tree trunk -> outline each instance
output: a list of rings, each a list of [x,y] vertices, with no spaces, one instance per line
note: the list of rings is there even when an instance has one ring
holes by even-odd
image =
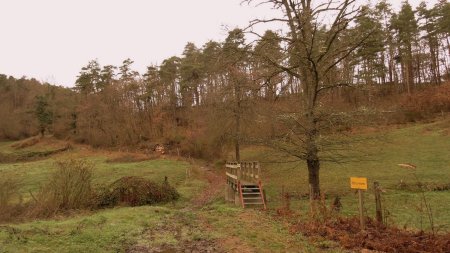
[[[407,85],[407,90],[408,94],[410,94],[414,84],[414,80],[413,65],[413,60],[412,45],[408,45],[407,58],[407,64],[406,62],[407,67],[406,71]]]
[[[201,105],[200,104],[200,94],[199,90],[198,85],[195,85],[194,88],[195,104],[197,106]]]
[[[234,86],[235,100],[236,104],[235,113],[235,139],[234,137],[235,145],[235,157],[237,162],[240,162],[240,149],[241,121],[241,92],[240,85],[239,81],[235,81]]]
[[[240,163],[240,115],[240,103],[238,98],[237,97],[237,102],[236,104],[237,106],[235,114],[235,136],[234,140],[235,144],[235,156],[236,162]]]
[[[320,163],[316,153],[316,158],[308,158],[307,160],[308,174],[308,179],[311,191],[310,194],[312,194],[312,199],[319,199],[320,197],[320,186],[319,177]]]
[[[236,162],[238,162],[239,164],[240,160],[240,145],[238,140],[236,140],[235,143],[235,154]]]
[[[438,85],[440,82],[438,75],[438,70],[439,60],[436,56],[436,51],[435,46],[436,44],[434,40],[430,37],[428,41],[428,43],[430,51],[430,60],[431,66],[430,64],[432,77],[430,81],[430,82],[435,85]]]
[[[319,150],[318,149],[317,139],[319,131],[318,132],[317,120],[312,109],[308,114],[308,121],[309,123],[307,127],[306,134],[306,160],[308,171],[308,180],[310,188],[311,199],[320,199],[320,190],[319,177],[320,163],[318,155]]]

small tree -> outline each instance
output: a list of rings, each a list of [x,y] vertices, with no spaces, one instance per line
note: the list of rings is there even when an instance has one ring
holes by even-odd
[[[47,97],[41,95],[36,97],[36,103],[35,114],[38,120],[39,124],[39,129],[41,136],[44,136],[45,132],[53,122],[53,114],[49,109],[49,105]]]

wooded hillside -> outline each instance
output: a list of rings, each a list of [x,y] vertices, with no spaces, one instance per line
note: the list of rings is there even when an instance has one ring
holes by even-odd
[[[158,66],[149,66],[144,74],[133,70],[133,60],[126,58],[121,66],[102,65],[94,59],[81,69],[73,89],[43,84],[33,79],[0,76],[0,139],[18,139],[46,132],[61,138],[71,138],[79,142],[105,147],[130,146],[137,148],[150,148],[157,143],[162,143],[186,155],[206,158],[220,156],[227,147],[234,147],[238,152],[240,143],[259,143],[278,138],[295,124],[295,120],[301,120],[302,104],[297,98],[305,94],[304,80],[288,73],[296,69],[284,69],[276,66],[296,66],[295,49],[283,35],[274,31],[266,31],[259,40],[252,42],[250,30],[233,29],[223,41],[211,41],[201,46],[188,42],[182,55],[168,58]],[[353,51],[347,48],[348,56],[342,58],[342,53],[336,52],[330,61],[337,61],[323,74],[318,92],[319,115],[328,115],[320,127],[330,133],[349,129],[355,125],[375,123],[400,123],[423,119],[429,114],[449,112],[448,85],[442,85],[450,80],[450,4],[444,0],[431,7],[423,3],[414,11],[406,1],[399,12],[392,11],[388,1],[382,0],[371,6],[363,6],[351,22],[344,22],[345,27],[321,26],[316,28],[314,38],[318,41],[312,48],[317,54],[329,50],[331,29],[339,29],[332,45],[343,46],[355,38],[362,38]]]

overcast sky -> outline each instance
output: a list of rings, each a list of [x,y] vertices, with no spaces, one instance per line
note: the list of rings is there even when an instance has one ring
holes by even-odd
[[[135,61],[134,68],[142,73],[148,64],[159,64],[168,57],[181,54],[187,42],[193,42],[199,47],[209,40],[222,41],[226,36],[225,26],[232,28],[246,26],[250,20],[256,17],[272,16],[270,7],[252,7],[239,5],[242,0],[172,0],[168,1],[144,0],[0,0],[0,73],[14,76],[18,78],[22,76],[33,77],[39,80],[65,86],[72,86],[80,70],[89,60],[98,59],[101,65],[111,64],[119,66],[124,59],[129,58]],[[391,2],[397,9],[401,0],[392,0]],[[419,0],[410,0],[411,5],[416,6]],[[434,4],[437,0],[427,0],[428,5]]]

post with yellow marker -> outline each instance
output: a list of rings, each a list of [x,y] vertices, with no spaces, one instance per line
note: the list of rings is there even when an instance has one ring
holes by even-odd
[[[361,177],[351,177],[350,179],[350,183],[351,189],[358,189],[359,201],[360,221],[361,229],[364,230],[365,228],[364,209],[363,194],[363,190],[367,190],[368,188],[368,183],[367,178]]]

